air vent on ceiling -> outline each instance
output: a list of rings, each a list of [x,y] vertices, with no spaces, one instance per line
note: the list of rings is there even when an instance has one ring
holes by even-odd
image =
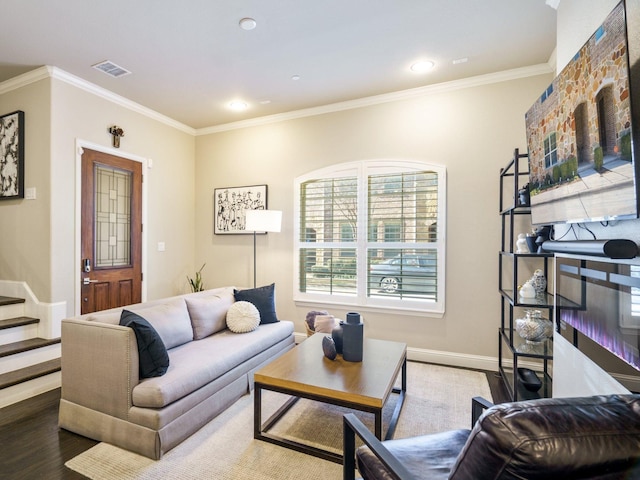
[[[116,78],[130,74],[131,72],[123,68],[112,62],[107,60],[91,66],[92,67],[105,73],[106,74]]]

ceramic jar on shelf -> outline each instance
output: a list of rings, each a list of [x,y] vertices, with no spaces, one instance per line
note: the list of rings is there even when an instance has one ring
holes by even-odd
[[[534,288],[537,296],[541,295],[546,292],[547,285],[547,281],[542,270],[540,269],[536,269],[530,281],[530,282]]]
[[[553,335],[553,325],[551,321],[543,317],[540,310],[525,310],[525,317],[521,318],[515,320],[515,331],[528,343],[542,343]]]

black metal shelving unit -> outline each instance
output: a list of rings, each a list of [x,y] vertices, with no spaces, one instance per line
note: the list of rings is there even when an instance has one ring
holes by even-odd
[[[499,352],[499,371],[507,391],[513,401],[552,396],[552,373],[553,345],[552,338],[538,344],[528,343],[518,335],[515,329],[515,319],[517,314],[527,309],[542,310],[548,314],[547,318],[553,321],[553,295],[547,292],[533,299],[524,299],[518,296],[519,263],[525,262],[530,266],[542,269],[549,285],[551,271],[549,259],[554,258],[552,253],[517,253],[514,247],[516,235],[515,226],[517,219],[528,220],[531,214],[530,205],[519,204],[519,191],[529,180],[528,155],[520,153],[516,148],[513,158],[500,172],[500,212],[502,227],[501,249],[499,253],[499,289],[501,301],[501,324],[498,332]],[[528,391],[522,384],[517,373],[520,366],[533,369],[543,384],[537,392]]]

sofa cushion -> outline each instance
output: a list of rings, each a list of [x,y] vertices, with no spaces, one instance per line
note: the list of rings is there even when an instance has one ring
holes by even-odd
[[[146,378],[160,376],[166,373],[170,362],[166,348],[162,340],[157,332],[149,323],[149,322],[137,314],[124,309],[121,314],[120,325],[132,328],[135,334],[136,338],[139,356],[139,373],[141,378]]]
[[[196,340],[204,338],[226,328],[226,315],[229,308],[234,302],[234,297],[231,291],[208,296],[190,297],[185,298],[186,303],[190,317],[193,331],[193,338]]]
[[[275,309],[275,284],[251,289],[241,290],[234,289],[235,301],[247,301],[255,305],[260,313],[260,324],[265,324],[278,322],[278,320]]]
[[[164,303],[147,307],[141,307],[131,308],[131,310],[143,317],[155,328],[162,339],[167,349],[170,349],[193,340],[193,331],[189,314],[184,298],[179,298]]]
[[[240,301],[235,303],[228,309],[226,322],[229,329],[235,333],[244,333],[252,331],[256,329],[260,323],[260,314],[256,307],[252,303],[244,301]]]
[[[227,329],[200,340],[191,342],[169,350],[171,366],[164,376],[145,379],[133,388],[132,395],[133,405],[137,407],[161,408],[192,393],[276,344],[293,335],[293,322],[283,321],[271,324],[261,325],[255,330],[241,335],[236,334]]]

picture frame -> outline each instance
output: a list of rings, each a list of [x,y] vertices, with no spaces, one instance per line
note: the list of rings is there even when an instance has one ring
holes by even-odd
[[[214,190],[214,234],[218,235],[241,234],[254,234],[245,230],[245,211],[250,209],[255,210],[267,209],[267,185],[253,185],[249,186],[216,188]]]
[[[24,138],[25,132],[23,111],[14,111],[14,112],[0,116],[0,200],[20,199],[24,198]]]

